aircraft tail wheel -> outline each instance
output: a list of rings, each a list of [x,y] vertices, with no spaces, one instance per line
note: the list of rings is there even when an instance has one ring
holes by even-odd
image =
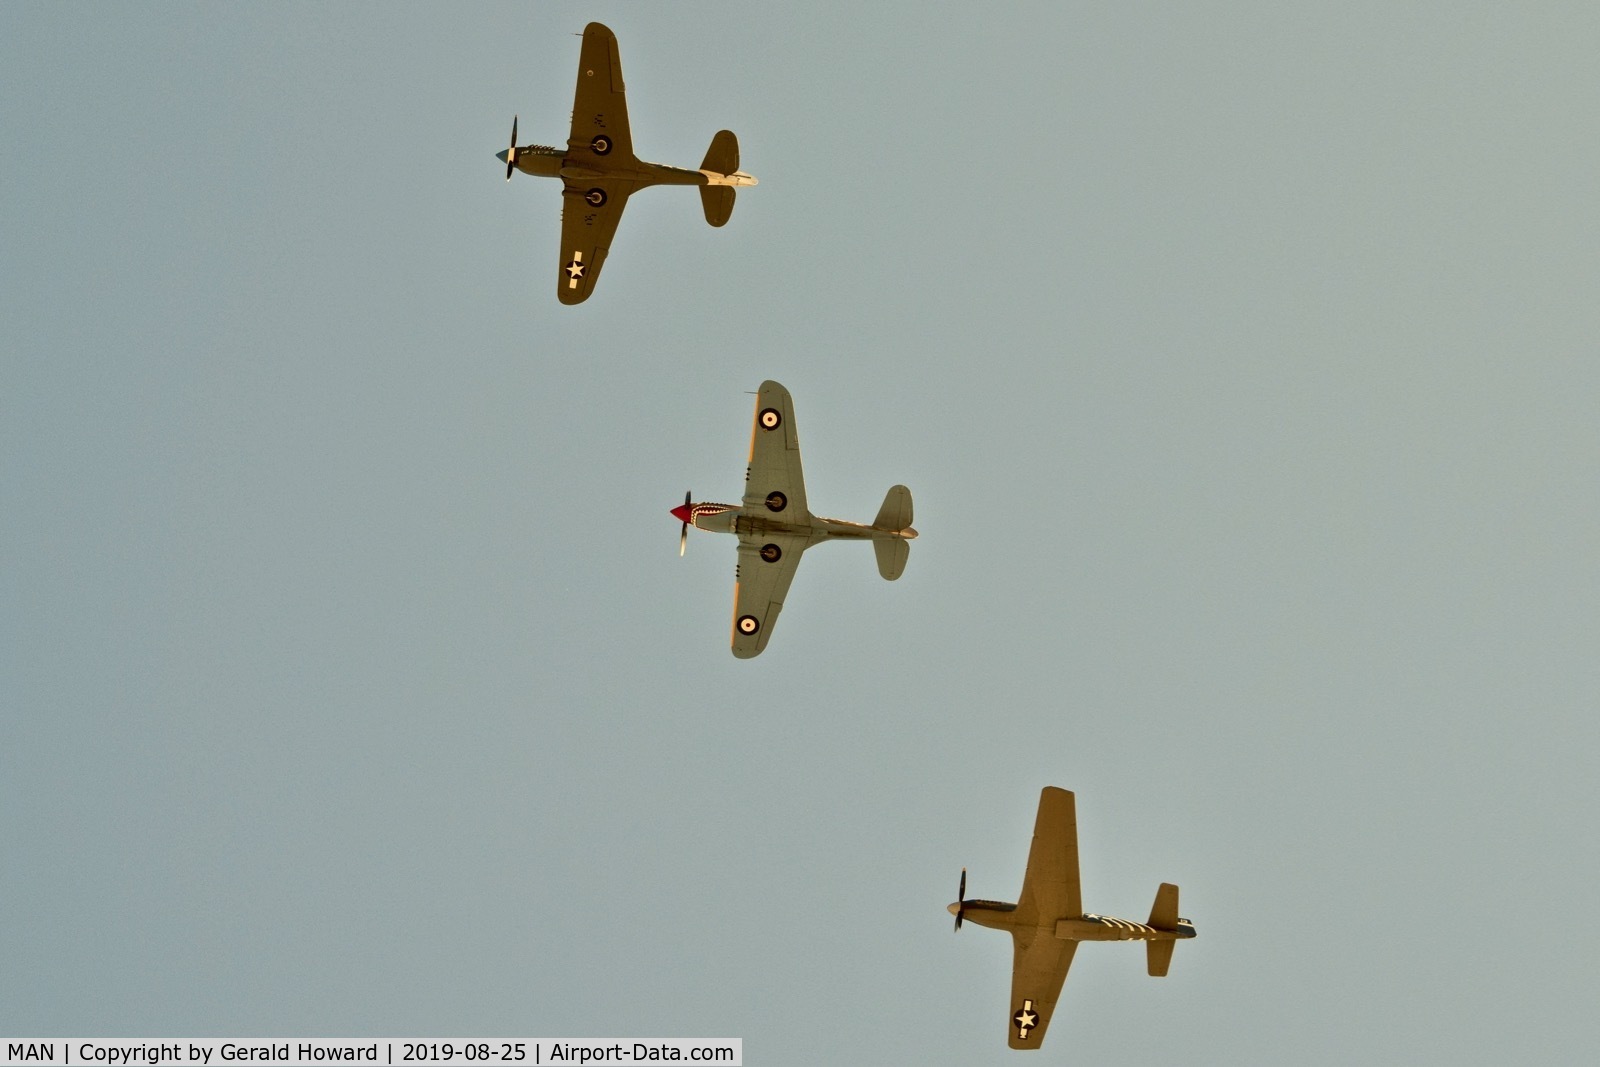
[[[758,415],[759,424],[763,429],[771,431],[782,424],[782,417],[780,412],[772,408],[767,408],[760,411]]]
[[[599,188],[593,188],[586,193],[584,199],[591,205],[596,207],[603,206],[607,200],[607,196],[604,190]]]
[[[763,546],[759,551],[760,558],[766,562],[771,563],[777,562],[781,558],[782,554],[781,548],[775,544],[769,543]]]
[[[780,512],[784,510],[787,504],[786,496],[781,492],[774,491],[766,497],[765,504],[768,509],[774,512]]]
[[[746,636],[754,635],[760,630],[760,623],[758,619],[751,615],[743,615],[737,621],[737,628],[740,633]]]
[[[591,143],[591,149],[598,155],[606,155],[612,150],[612,143],[609,138],[603,135],[599,135],[594,138]]]

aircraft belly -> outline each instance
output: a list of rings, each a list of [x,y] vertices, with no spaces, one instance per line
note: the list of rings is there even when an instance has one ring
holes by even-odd
[[[525,173],[533,176],[550,177],[558,177],[561,169],[561,157],[527,152],[519,154],[517,161],[517,168]]]
[[[758,537],[775,534],[809,538],[812,532],[810,525],[802,526],[764,517],[759,515],[740,514],[734,522],[734,532],[742,537]]]
[[[1094,922],[1082,919],[1061,919],[1055,925],[1054,935],[1057,939],[1080,941],[1101,941],[1146,940],[1158,932],[1145,925],[1107,917],[1100,917],[1100,921]]]

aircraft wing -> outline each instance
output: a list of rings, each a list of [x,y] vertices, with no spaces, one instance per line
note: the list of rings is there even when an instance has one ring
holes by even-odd
[[[1054,787],[1046,787],[1042,790],[1023,887],[1018,900],[1018,911],[1034,909],[1036,922],[1053,928],[1056,919],[1082,916],[1074,793]]]
[[[1027,1049],[1040,1047],[1052,1016],[1054,1007],[1076,950],[1077,942],[1055,938],[1050,928],[1037,928],[1032,930],[1013,929],[1014,956],[1008,1042],[1013,1049]]]
[[[743,507],[770,511],[774,518],[801,524],[808,522],[802,467],[791,398],[787,390],[777,382],[768,380],[762,383],[758,392]]]
[[[567,157],[580,165],[608,156],[620,161],[633,159],[631,137],[618,46],[614,34],[602,24],[591,22],[584,31],[577,79]]]
[[[809,542],[808,536],[766,533],[758,535],[740,534],[737,560],[735,605],[731,644],[733,653],[737,658],[753,658],[765,648],[802,554]]]
[[[634,181],[609,178],[580,180],[565,179],[562,200],[562,244],[558,282],[558,299],[565,304],[577,304],[588,298],[595,284],[629,196],[635,187]]]

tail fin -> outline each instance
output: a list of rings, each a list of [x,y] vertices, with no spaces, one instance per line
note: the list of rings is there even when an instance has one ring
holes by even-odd
[[[877,516],[872,525],[876,528],[897,531],[909,528],[913,520],[913,509],[911,493],[908,488],[902,485],[894,485],[888,492]]]
[[[701,170],[721,175],[732,175],[738,170],[739,154],[737,138],[731,131],[722,130],[715,135],[702,163]],[[715,228],[727,224],[735,204],[735,188],[723,185],[707,185],[699,187],[706,222]]]
[[[880,574],[884,579],[892,581],[896,579],[902,574],[909,556],[909,542],[899,539],[874,539],[873,544]]]
[[[1170,883],[1162,883],[1158,888],[1148,922],[1149,926],[1161,931],[1175,931],[1178,927],[1179,887]],[[1171,940],[1146,941],[1147,955],[1147,971],[1150,976],[1165,976],[1168,972],[1176,941]]]

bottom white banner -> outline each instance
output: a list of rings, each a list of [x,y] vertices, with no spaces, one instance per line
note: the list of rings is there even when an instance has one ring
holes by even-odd
[[[340,1063],[398,1065],[495,1065],[499,1067],[544,1067],[548,1065],[631,1064],[713,1064],[722,1067],[742,1067],[742,1038],[509,1038],[395,1039],[298,1038],[28,1039],[0,1038],[4,1054],[0,1065],[84,1065],[88,1067],[164,1067],[168,1065],[211,1067],[239,1064],[306,1065]]]

